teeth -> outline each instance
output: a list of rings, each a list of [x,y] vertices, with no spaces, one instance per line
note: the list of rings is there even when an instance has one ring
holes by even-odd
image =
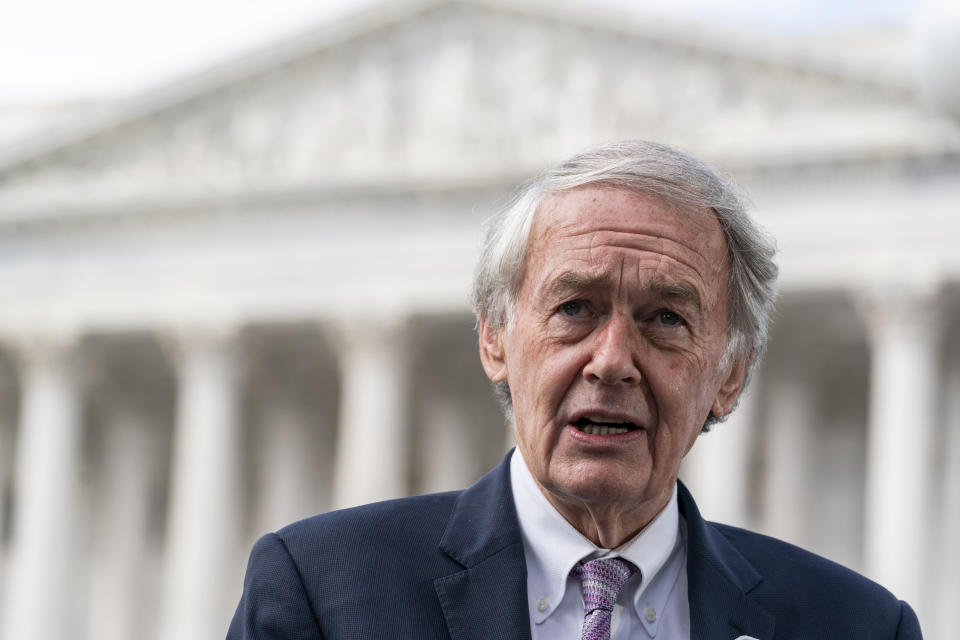
[[[627,433],[628,429],[625,427],[605,426],[599,425],[586,425],[581,430],[585,433],[591,435],[614,435]]]
[[[604,417],[597,414],[583,416],[588,420],[592,422],[608,424],[626,424],[630,421]]]

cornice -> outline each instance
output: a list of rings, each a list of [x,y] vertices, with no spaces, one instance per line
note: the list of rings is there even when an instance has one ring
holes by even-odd
[[[498,174],[459,176],[423,176],[366,181],[341,181],[325,184],[266,184],[215,193],[199,193],[158,191],[114,199],[93,200],[85,202],[53,202],[20,207],[7,205],[0,212],[0,227],[32,228],[49,225],[78,224],[93,220],[121,220],[150,215],[177,216],[204,215],[225,211],[240,212],[254,210],[303,207],[321,202],[329,204],[340,202],[367,202],[381,200],[413,200],[426,198],[463,197],[471,194],[508,193],[542,169],[532,167],[527,170],[518,170]]]
[[[480,201],[495,199],[503,205],[505,198],[545,169],[545,165],[518,167],[498,173],[455,175],[388,176],[374,180],[342,180],[321,184],[263,184],[223,190],[217,193],[161,190],[147,191],[118,198],[81,201],[53,201],[18,205],[15,201],[5,203],[0,212],[0,229],[35,229],[47,226],[60,227],[97,221],[141,220],[147,217],[187,216],[301,208],[323,204],[374,202],[380,200],[403,201],[438,198],[476,198]],[[911,148],[904,147],[798,150],[742,154],[705,150],[699,154],[738,181],[791,179],[801,174],[805,176],[827,174],[838,178],[844,175],[882,172],[886,175],[904,174],[913,177],[917,168],[927,174],[960,173],[960,145],[943,144],[939,146],[919,144]]]
[[[914,101],[914,90],[900,79],[884,76],[875,70],[856,67],[781,42],[669,20],[637,11],[568,0],[385,0],[346,16],[136,96],[112,109],[62,129],[58,129],[0,150],[0,175],[31,167],[58,153],[89,142],[118,128],[155,117],[282,68],[308,56],[315,55],[369,35],[375,31],[412,20],[436,9],[454,7],[480,8],[519,16],[548,23],[561,23],[580,28],[596,29],[635,38],[717,61],[820,78],[828,82],[850,85],[851,89],[879,93],[891,99]]]

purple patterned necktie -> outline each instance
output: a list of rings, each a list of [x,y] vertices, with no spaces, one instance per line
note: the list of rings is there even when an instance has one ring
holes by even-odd
[[[570,575],[581,580],[585,607],[585,616],[580,640],[610,640],[612,611],[620,590],[627,581],[637,570],[636,566],[621,558],[608,558],[594,560],[575,566]]]

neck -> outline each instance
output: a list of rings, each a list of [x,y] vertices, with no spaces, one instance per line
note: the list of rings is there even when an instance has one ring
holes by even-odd
[[[672,496],[672,492],[642,502],[625,504],[621,502],[589,502],[556,495],[540,486],[546,498],[574,528],[598,547],[606,549],[617,548],[634,537],[660,514],[668,504]]]

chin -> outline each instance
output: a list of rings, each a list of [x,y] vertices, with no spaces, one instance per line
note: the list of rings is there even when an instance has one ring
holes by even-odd
[[[580,472],[572,474],[559,473],[553,479],[551,491],[561,497],[592,503],[623,502],[633,502],[642,501],[648,487],[646,483],[639,482],[638,473],[634,471],[625,477],[619,473],[603,473],[603,469],[598,473],[586,473]]]

